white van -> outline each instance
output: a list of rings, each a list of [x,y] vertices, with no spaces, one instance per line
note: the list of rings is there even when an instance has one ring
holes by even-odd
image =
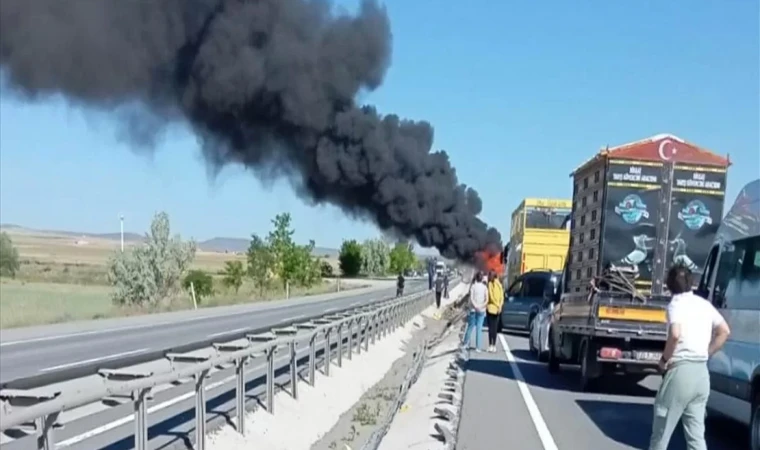
[[[711,380],[711,393],[708,403],[708,413],[722,415],[750,426],[750,450],[760,450],[760,178],[746,185],[739,195],[721,224],[714,244],[709,254],[698,290],[700,294],[706,297],[724,316],[731,329],[731,334],[724,347],[710,359],[708,364]]]

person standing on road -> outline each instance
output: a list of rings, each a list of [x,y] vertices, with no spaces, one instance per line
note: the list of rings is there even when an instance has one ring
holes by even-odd
[[[487,313],[488,336],[489,344],[488,351],[492,353],[496,352],[496,341],[498,333],[499,320],[501,313],[504,300],[504,292],[503,287],[495,272],[492,270],[489,274],[488,289],[488,298],[486,311]]]
[[[481,350],[480,340],[481,342],[482,327],[485,316],[485,313],[488,300],[488,290],[483,278],[483,274],[478,272],[471,286],[469,296],[469,310],[467,324],[462,344],[463,349],[469,349],[470,336],[473,331],[475,332],[475,351],[479,353]]]
[[[435,297],[436,307],[440,310],[441,302],[441,298],[443,293],[444,287],[444,281],[443,274],[437,274],[434,282],[435,292]]]
[[[444,275],[444,277],[443,284],[444,282],[443,298],[448,299],[449,299],[449,273],[447,270]]]
[[[731,331],[724,319],[711,303],[692,292],[692,273],[687,267],[678,265],[671,268],[667,275],[666,284],[673,296],[667,308],[668,335],[664,351],[659,364],[664,376],[654,402],[654,413],[649,450],[666,450],[675,427],[681,420],[688,450],[706,450],[705,431],[705,414],[707,401],[710,393],[710,379],[706,361],[724,345]]]
[[[399,273],[397,280],[397,292],[396,296],[400,298],[403,294],[405,285],[405,279],[403,275],[403,273]]]

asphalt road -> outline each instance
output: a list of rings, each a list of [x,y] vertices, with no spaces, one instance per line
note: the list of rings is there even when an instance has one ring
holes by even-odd
[[[269,303],[255,305],[243,311],[217,315],[210,309],[206,315],[161,322],[152,321],[141,325],[75,332],[16,340],[4,340],[0,345],[0,383],[30,377],[51,376],[93,365],[109,367],[124,358],[139,358],[162,349],[179,347],[195,341],[207,339],[223,341],[239,336],[249,330],[272,326],[373,302],[395,296],[395,288],[383,288],[354,295],[346,293],[342,297],[316,301]],[[420,289],[425,285],[419,280],[408,280],[406,294]]]
[[[601,393],[582,393],[575,390],[574,385],[578,373],[574,368],[563,366],[560,375],[550,375],[544,364],[536,362],[528,351],[527,338],[518,336],[503,335],[514,363],[509,362],[503,345],[499,345],[498,354],[472,353],[467,365],[463,405],[457,445],[457,450],[474,450],[509,447],[518,443],[522,450],[588,449],[592,450],[647,449],[651,430],[652,402],[660,381],[660,377],[652,376],[635,385],[609,386]],[[746,428],[731,422],[710,420],[707,429],[707,445],[710,450],[743,450],[749,447]],[[678,427],[670,443],[670,450],[686,450],[682,429]]]

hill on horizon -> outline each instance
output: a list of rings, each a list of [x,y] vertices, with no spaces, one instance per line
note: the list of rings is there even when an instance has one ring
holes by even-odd
[[[82,237],[95,238],[118,242],[120,239],[120,232],[114,232],[100,233],[46,229],[37,229],[11,223],[0,223],[0,230],[5,230],[19,232],[47,234],[53,234],[61,236]],[[224,237],[214,237],[209,239],[197,242],[199,250],[208,252],[233,253],[242,253],[246,252],[250,243],[250,239],[246,238]],[[313,254],[320,257],[335,258],[339,255],[339,249],[328,247],[322,247],[318,246],[314,248]],[[124,231],[124,239],[126,243],[140,242],[144,240],[144,235],[137,233]],[[415,247],[415,254],[423,258],[431,256],[437,256],[438,252],[434,249]]]

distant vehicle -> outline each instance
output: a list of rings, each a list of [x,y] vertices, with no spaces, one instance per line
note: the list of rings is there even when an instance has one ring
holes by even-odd
[[[440,260],[437,260],[435,264],[435,272],[436,276],[442,276],[445,274],[446,266],[444,262]]]
[[[561,274],[548,270],[532,270],[519,276],[505,291],[505,300],[501,315],[501,327],[511,330],[530,332],[536,316],[550,304],[557,290]]]
[[[750,450],[760,450],[760,178],[746,185],[723,220],[714,244],[709,254],[697,292],[712,302],[725,318],[732,332],[724,347],[708,361],[711,381],[711,394],[708,401],[708,413],[721,415],[750,426]]]
[[[545,269],[559,271],[563,268],[568,249],[570,232],[567,226],[567,219],[572,211],[572,200],[525,198],[512,214],[511,221],[510,238],[506,260],[507,281],[509,285],[520,275],[534,269]]]

